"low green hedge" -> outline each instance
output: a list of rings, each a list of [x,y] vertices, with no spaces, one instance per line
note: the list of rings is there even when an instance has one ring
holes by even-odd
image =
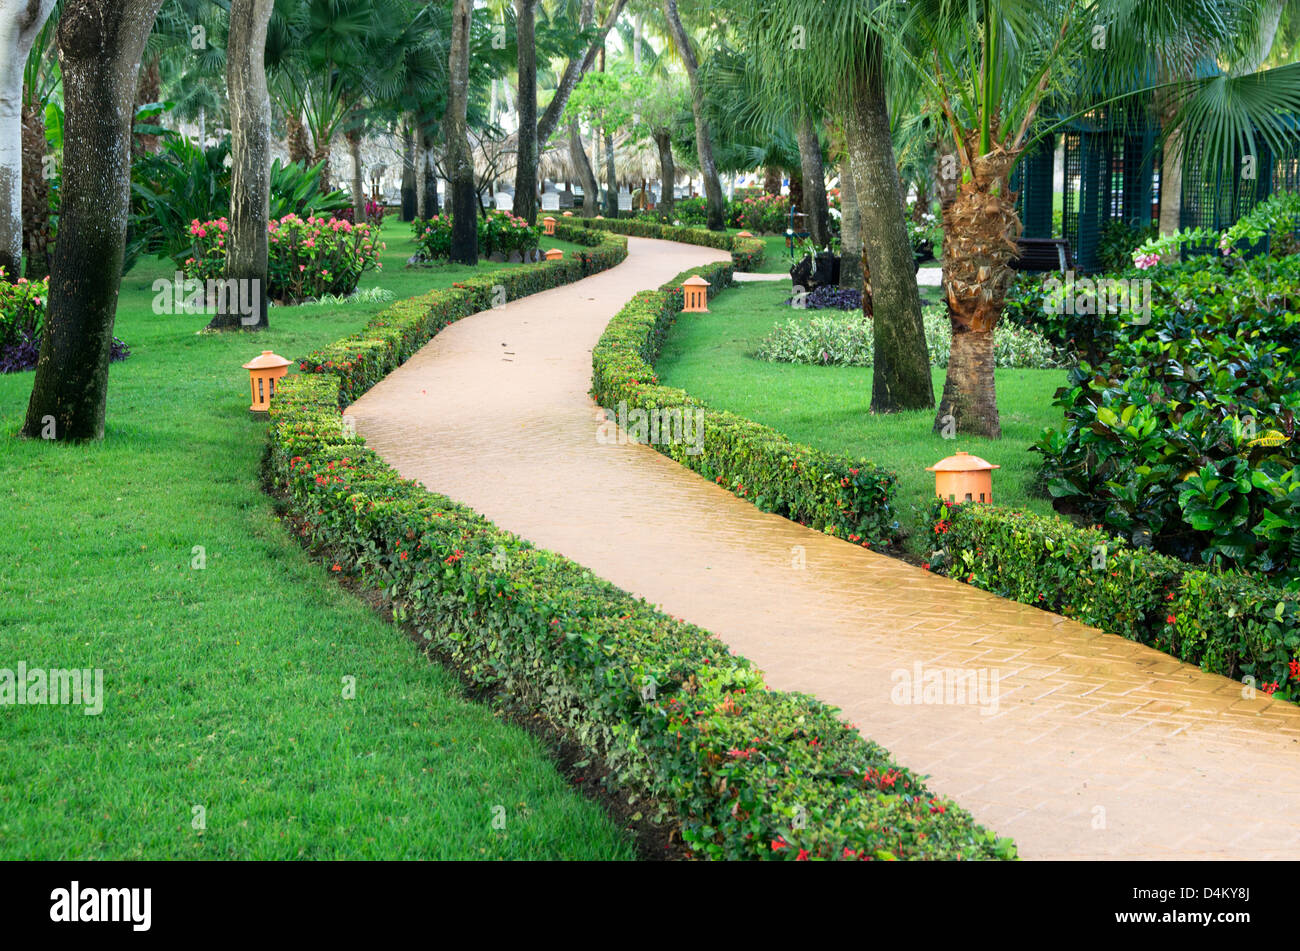
[[[400,302],[374,317],[361,331],[298,360],[299,370],[310,373],[332,373],[340,379],[340,398],[350,403],[408,359],[444,327],[467,316],[490,308],[499,299],[502,288],[507,301],[570,283],[621,263],[627,256],[627,238],[611,234],[597,233],[567,224],[556,226],[556,237],[588,248],[557,261],[546,261],[493,272],[456,283],[451,287]]]
[[[898,767],[885,751],[839,721],[835,710],[810,697],[769,690],[759,672],[707,632],[660,612],[563,557],[532,546],[467,509],[400,476],[342,426],[338,374],[288,376],[280,385],[271,412],[268,475],[284,505],[335,569],[388,594],[398,618],[414,626],[432,646],[452,659],[476,685],[504,691],[527,708],[542,712],[610,764],[621,782],[674,807],[686,842],[704,858],[946,859],[1015,857],[1014,844],[984,829],[954,803],[936,798],[913,773]]]
[[[576,219],[583,227],[638,237],[645,237],[703,246],[731,252],[735,271],[756,271],[762,265],[766,246],[764,241],[758,238],[741,238],[727,232],[714,232],[700,228],[665,225],[654,222],[634,219]]]
[[[608,409],[683,411],[699,409],[704,413],[702,452],[684,441],[656,443],[655,449],[766,510],[865,547],[889,545],[899,533],[894,506],[897,478],[894,473],[869,462],[836,456],[796,443],[775,430],[729,412],[712,409],[681,390],[660,385],[653,367],[664,341],[683,306],[682,280],[697,274],[710,281],[710,297],[731,283],[732,265],[721,263],[688,270],[656,291],[638,293],[610,323],[593,351],[593,398]]]
[[[431,335],[483,299],[477,280],[400,304],[373,320],[365,333],[300,361],[317,372],[292,375],[281,381],[271,408],[266,472],[282,505],[333,568],[390,597],[397,618],[410,624],[478,685],[499,690],[565,728],[612,767],[618,780],[674,808],[686,842],[704,858],[977,859],[1015,858],[1015,844],[979,826],[957,805],[934,797],[916,775],[896,765],[884,750],[841,722],[835,710],[808,696],[769,690],[757,670],[704,630],[668,616],[559,555],[536,548],[466,508],[401,477],[343,425],[340,409]],[[509,286],[518,295],[534,280],[539,290],[580,274],[553,266],[544,278],[526,268]],[[611,251],[580,266],[596,268],[620,256],[601,234],[593,246]]]
[[[1209,671],[1231,677],[1250,677],[1265,691],[1287,700],[1300,699],[1300,601],[1296,594],[1236,573],[1205,571],[1178,559],[1127,544],[1102,530],[1080,528],[1062,518],[979,504],[954,505],[936,500],[933,523],[937,555],[930,568],[1004,597],[1043,608],[1165,651]]]

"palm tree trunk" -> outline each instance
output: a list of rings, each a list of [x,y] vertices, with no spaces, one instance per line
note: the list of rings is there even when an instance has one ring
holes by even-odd
[[[589,160],[577,121],[573,119],[570,123],[570,148],[572,159],[576,167],[583,190],[583,213],[585,217],[594,217],[597,213],[599,187]]]
[[[593,37],[590,45],[582,58],[569,61],[560,77],[556,91],[538,123],[537,139],[539,152],[544,149],[557,127],[565,106],[582,75],[589,71],[594,65],[599,51],[603,49],[607,35],[624,8],[626,0],[615,0],[603,22]],[[584,30],[591,25],[594,13],[595,0],[582,0],[579,17],[579,27]]]
[[[22,188],[23,247],[27,255],[25,276],[30,280],[39,280],[49,275],[50,230],[49,187],[45,175],[45,158],[47,145],[45,135],[44,112],[39,102],[27,101],[23,105],[22,124],[23,147]]]
[[[963,357],[950,362],[943,395],[933,428],[937,433],[954,424],[958,433],[1000,438],[1001,432],[996,403],[991,340],[1014,272],[1009,266],[1022,230],[1008,181],[1019,150],[1003,151],[981,156],[978,152],[978,132],[972,132],[965,143],[966,153],[973,156],[973,166],[944,212],[943,253],[948,312],[952,325],[954,354],[962,337]]]
[[[780,195],[782,184],[782,172],[780,168],[770,165],[765,167],[764,192],[768,195]]]
[[[72,441],[103,438],[111,343],[121,279],[129,211],[131,131],[138,64],[162,0],[65,0],[57,32],[65,102],[65,159],[58,240],[55,249],[46,324],[23,432],[33,439],[47,434],[51,425],[55,439]]]
[[[352,164],[351,187],[353,202],[353,221],[358,224],[363,224],[366,220],[366,199],[361,151],[362,137],[359,129],[350,129],[345,135]]]
[[[290,161],[310,166],[312,154],[307,132],[300,115],[290,109],[285,115],[286,133],[286,145]]]
[[[418,191],[416,175],[415,138],[409,119],[403,126],[403,166],[401,182],[401,217],[404,222],[410,222],[416,217],[418,204]]]
[[[671,223],[675,217],[674,187],[676,174],[671,142],[671,135],[667,129],[655,130],[654,137],[659,154],[661,181],[661,195],[659,205],[659,213],[662,220]]]
[[[453,225],[450,258],[451,262],[474,266],[478,264],[477,231],[477,191],[472,155],[468,139],[467,112],[469,88],[469,45],[472,17],[472,0],[454,0],[451,44],[449,58],[449,82],[447,111],[444,129],[446,134],[448,175],[451,186],[450,196]]]
[[[954,321],[951,347],[944,388],[934,432],[942,432],[947,424],[953,425],[958,433],[1000,438],[1001,434],[995,387],[994,335],[992,330],[974,331]]]
[[[267,28],[274,0],[233,0],[230,9],[229,41],[226,68],[232,139],[231,217],[226,278],[240,282],[238,300],[252,304],[250,312],[217,313],[209,325],[210,329],[265,329],[268,325],[269,258],[268,229],[270,190],[269,158],[271,110],[264,62]]]
[[[141,70],[136,96],[136,111],[145,106],[160,101],[161,95],[162,80],[159,56],[155,54],[147,60]],[[133,138],[133,156],[138,156],[147,153],[157,153],[159,146],[159,136],[149,134]]]
[[[619,206],[618,202],[619,192],[615,162],[613,135],[606,131],[604,139],[605,174],[607,185],[605,196],[605,216],[611,218],[617,218],[619,213]]]
[[[518,146],[513,213],[534,223],[537,215],[538,140],[537,129],[537,67],[535,41],[535,0],[514,0],[516,12],[518,90]]]
[[[317,141],[312,157],[312,165],[321,164],[321,171],[319,181],[319,190],[321,194],[329,193],[332,189],[332,176],[331,143],[327,141],[323,142]]]
[[[840,286],[861,289],[863,282],[862,251],[862,239],[858,203],[852,172],[848,160],[844,159],[840,163],[841,195],[841,249]]]
[[[850,160],[858,203],[866,264],[870,267],[870,305],[864,287],[864,306],[872,307],[875,357],[873,377],[872,412],[880,413],[934,408],[934,396],[913,255],[897,187],[897,173],[884,88],[882,53],[878,41],[871,44],[866,63],[850,77],[846,128]]]
[[[0,0],[0,21],[8,25],[0,35],[0,265],[9,281],[15,281],[21,274],[23,243],[23,72],[28,56],[53,7],[53,0],[41,0],[37,4],[26,0]]]
[[[705,96],[698,74],[698,62],[678,13],[677,0],[663,0],[664,12],[674,44],[688,74],[696,134],[696,142],[707,202],[707,226],[709,230],[720,231],[725,229],[725,208],[721,185],[714,157],[710,124],[707,116]]]
[[[1175,129],[1163,140],[1159,189],[1160,214],[1159,219],[1159,233],[1164,237],[1181,229],[1181,196],[1185,153],[1182,129]],[[1162,123],[1167,129],[1172,125],[1178,110],[1176,101],[1171,97],[1166,97],[1160,116]]]
[[[829,206],[825,183],[825,174],[821,143],[811,117],[806,111],[799,114],[797,135],[800,153],[804,200],[809,232],[814,243],[820,247],[829,246],[831,239],[829,224]]]

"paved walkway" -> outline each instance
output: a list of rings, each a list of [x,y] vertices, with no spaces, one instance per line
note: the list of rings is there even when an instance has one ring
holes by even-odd
[[[1241,686],[1134,643],[928,573],[766,514],[645,446],[597,443],[596,409],[589,398],[590,351],[610,317],[635,293],[720,256],[710,249],[632,238],[630,260],[609,272],[465,319],[449,328],[351,408],[361,434],[404,475],[471,506],[500,525],[588,566],[606,579],[712,631],[765,670],[772,687],[805,691],[841,708],[849,720],[999,833],[1015,837],[1025,858],[1300,858],[1300,709],[1265,697],[1243,699]],[[920,666],[923,675],[961,669],[999,673],[997,705],[896,703],[896,685]]]

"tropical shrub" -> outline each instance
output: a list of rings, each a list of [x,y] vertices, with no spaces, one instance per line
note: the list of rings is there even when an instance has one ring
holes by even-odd
[[[1121,219],[1112,219],[1102,227],[1098,240],[1096,252],[1100,269],[1105,272],[1117,272],[1126,270],[1133,265],[1133,255],[1142,244],[1158,235],[1158,226],[1154,225],[1143,228],[1138,228]]]
[[[790,200],[788,196],[765,194],[737,200],[734,204],[737,209],[737,226],[744,230],[748,230],[756,234],[771,233],[785,233],[789,224]]]
[[[754,356],[762,360],[810,365],[873,366],[873,330],[871,320],[857,311],[791,320],[778,325],[760,343]],[[1044,369],[1058,367],[1062,359],[1053,346],[1033,330],[1012,324],[1000,325],[994,331],[995,362],[998,368]],[[946,368],[951,347],[951,323],[943,308],[929,307],[923,313],[928,352],[933,366]],[[820,288],[807,296],[807,302],[820,294],[819,304],[846,302],[857,292],[851,289]]]
[[[674,224],[687,227],[702,227],[707,225],[707,200],[703,195],[691,198],[678,199],[674,204]]]
[[[1074,369],[1056,399],[1066,418],[1061,432],[1049,428],[1033,449],[1043,454],[1046,483],[1059,506],[1127,536],[1149,535],[1158,550],[1218,567],[1248,569],[1300,581],[1300,449],[1295,441],[1296,413],[1300,406],[1300,259],[1259,257],[1245,263],[1236,256],[1149,268],[1153,289],[1148,323],[1116,323],[1104,356]]]
[[[21,277],[16,283],[8,283],[4,269],[0,267],[0,373],[11,373],[33,369],[38,361],[49,294],[49,278],[33,282]],[[129,346],[114,336],[110,343],[110,363],[125,360],[130,355]]]
[[[498,253],[508,255],[512,253],[523,253],[537,249],[540,243],[541,230],[530,225],[526,219],[514,216],[510,211],[490,211],[487,215],[478,217],[478,237],[480,254],[487,256]]]
[[[355,291],[365,271],[383,268],[378,256],[386,245],[375,240],[373,228],[368,225],[356,226],[343,219],[310,217],[306,219],[290,214],[269,223],[269,296],[279,303],[290,304],[327,295],[344,296]],[[211,221],[192,220],[188,229],[193,243],[190,255],[184,262],[185,276],[202,281],[221,279],[226,271],[228,223],[224,218]]]

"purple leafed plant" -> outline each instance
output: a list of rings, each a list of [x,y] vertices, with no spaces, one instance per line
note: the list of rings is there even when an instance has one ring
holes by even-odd
[[[804,305],[806,309],[813,310],[834,309],[848,311],[861,309],[862,305],[861,293],[858,289],[835,286],[822,286],[808,293],[804,299]]]
[[[34,369],[38,360],[40,348],[40,338],[23,334],[13,343],[0,347],[0,373],[11,373]],[[130,356],[129,345],[114,336],[111,343],[110,362],[121,362]]]

